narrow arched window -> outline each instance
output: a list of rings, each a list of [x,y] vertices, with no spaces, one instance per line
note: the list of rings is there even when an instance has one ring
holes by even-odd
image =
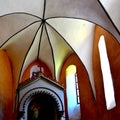
[[[109,110],[115,107],[116,105],[114,93],[114,89],[112,77],[110,68],[109,61],[107,55],[105,40],[104,36],[102,35],[100,38],[98,45],[99,52],[100,56],[100,61],[101,67],[103,78],[103,82],[105,95],[106,103],[107,110]]]
[[[66,72],[66,87],[67,97],[68,107],[68,111],[69,119],[76,119],[76,118],[80,119],[80,105],[79,96],[79,92],[78,81],[76,71],[76,67],[75,65],[71,65],[67,67]]]

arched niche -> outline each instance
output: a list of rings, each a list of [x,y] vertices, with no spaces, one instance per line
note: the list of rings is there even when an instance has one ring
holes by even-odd
[[[29,120],[32,111],[30,109],[33,105],[34,104],[38,105],[36,106],[38,107],[34,109],[39,109],[35,114],[36,114],[36,117],[38,117],[37,114],[38,114],[37,112],[40,112],[40,103],[42,105],[41,110],[46,111],[46,116],[48,116],[55,119],[55,120],[59,120],[60,119],[64,120],[64,91],[63,87],[47,78],[41,75],[40,76],[34,79],[30,79],[28,82],[22,83],[19,87],[18,91],[19,97],[19,113],[23,113],[22,118],[25,120]],[[43,114],[42,113],[40,117],[38,118],[43,117],[44,120],[45,119]],[[47,114],[48,111],[52,112],[51,113]],[[50,108],[50,103],[53,106],[51,107]],[[48,107],[50,109],[47,109],[47,105]],[[54,113],[54,117],[53,115]]]

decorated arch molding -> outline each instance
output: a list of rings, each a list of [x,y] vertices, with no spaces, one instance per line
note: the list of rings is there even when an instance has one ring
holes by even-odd
[[[18,90],[19,102],[19,112],[25,113],[22,115],[25,120],[27,119],[27,113],[28,107],[30,103],[35,97],[39,97],[39,95],[45,95],[51,98],[54,102],[56,106],[58,114],[59,112],[61,116],[62,114],[63,116],[64,106],[64,90],[62,86],[55,82],[49,79],[44,76],[40,76],[34,79],[31,79],[19,86]]]
[[[23,97],[20,102],[19,111],[21,111],[25,114],[23,114],[23,118],[26,120],[27,118],[28,107],[30,103],[33,99],[35,96],[39,96],[41,94],[47,95],[53,99],[57,106],[55,107],[57,107],[57,111],[60,112],[62,112],[62,115],[64,110],[63,108],[63,104],[61,99],[56,92],[53,91],[47,88],[42,87],[38,87],[38,88],[33,89],[27,92]]]
[[[59,111],[63,111],[63,104],[61,99],[57,94],[55,91],[53,91],[50,89],[42,87],[38,87],[38,88],[33,89],[27,92],[23,97],[20,102],[20,106],[19,110],[22,111],[24,111],[25,112],[27,107],[28,107],[29,104],[32,100],[34,96],[38,96],[40,94],[45,94],[53,98],[54,100],[57,104],[57,108]]]

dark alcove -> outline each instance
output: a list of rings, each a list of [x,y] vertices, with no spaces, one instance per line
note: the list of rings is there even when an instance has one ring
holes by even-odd
[[[28,113],[27,117],[28,115],[28,120],[59,120],[58,115],[58,106],[56,100],[51,95],[44,93],[40,93],[37,95],[33,96],[33,98],[30,103],[28,107]]]

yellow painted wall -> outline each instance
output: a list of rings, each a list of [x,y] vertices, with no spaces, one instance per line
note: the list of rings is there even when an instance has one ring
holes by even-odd
[[[13,84],[12,75],[12,71],[10,61],[5,51],[1,50],[0,51],[0,120],[14,120],[13,115],[14,117],[13,108]]]

